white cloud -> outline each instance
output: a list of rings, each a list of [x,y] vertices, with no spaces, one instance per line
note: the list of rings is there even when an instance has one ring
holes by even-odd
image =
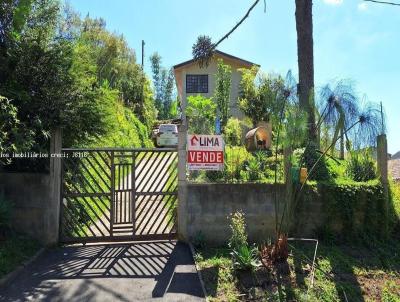
[[[367,10],[368,8],[368,7],[367,3],[363,2],[361,3],[359,3],[358,6],[358,10],[363,11]]]
[[[331,5],[341,5],[343,2],[343,0],[323,0],[324,2],[325,3]]]

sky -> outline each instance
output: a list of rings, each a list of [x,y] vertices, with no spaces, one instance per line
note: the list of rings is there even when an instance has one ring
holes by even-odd
[[[359,0],[314,0],[313,11],[314,37],[314,54],[315,82],[316,88],[343,79],[352,80],[360,98],[366,96],[369,101],[383,103],[387,118],[388,149],[391,154],[400,150],[400,6],[383,5]],[[141,55],[141,41],[145,40],[145,70],[150,75],[149,56],[156,51],[161,55],[164,67],[169,67],[190,59],[193,44],[199,35],[209,35],[214,42],[218,40],[240,20],[254,0],[79,0],[67,0],[81,16],[100,17],[104,18],[108,29],[124,36],[130,46],[135,50],[139,62]],[[261,0],[242,25],[225,41],[217,49],[261,65],[262,71],[279,73],[283,75],[290,69],[297,75],[297,51],[294,0],[266,0],[265,12],[263,0]]]

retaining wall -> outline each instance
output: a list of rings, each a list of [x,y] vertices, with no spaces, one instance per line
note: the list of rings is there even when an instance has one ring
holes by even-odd
[[[274,236],[275,232],[275,218],[274,195],[274,189],[273,185],[263,184],[187,184],[187,234],[189,239],[194,239],[200,231],[208,243],[217,245],[225,243],[231,234],[228,221],[228,216],[235,211],[241,210],[246,214],[247,230],[250,241],[259,242]],[[284,185],[278,185],[278,208],[283,209]]]
[[[50,178],[50,174],[28,173],[0,173],[0,191],[5,200],[12,202],[13,206],[11,221],[12,228],[18,231],[26,233],[39,240],[40,242],[45,243],[47,237],[48,229],[51,228],[48,218],[49,214],[51,195]]]

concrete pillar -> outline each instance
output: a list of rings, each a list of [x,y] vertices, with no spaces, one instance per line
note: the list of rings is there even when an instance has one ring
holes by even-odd
[[[62,152],[62,133],[61,129],[56,129],[51,132],[50,149],[50,180],[49,178],[50,193],[45,221],[45,233],[44,235],[46,245],[54,245],[58,243],[59,237],[60,211],[61,185],[62,158],[60,156]]]
[[[388,160],[387,143],[387,139],[385,134],[377,136],[377,166],[380,180],[383,188],[384,194],[384,203],[385,223],[385,227],[384,232],[387,236],[388,230],[389,208],[389,193],[388,170]]]
[[[285,215],[283,221],[282,220],[283,226],[282,225],[281,228],[283,232],[287,232],[291,229],[290,228],[289,222],[291,221],[290,216],[292,209],[293,202],[292,201],[293,188],[293,184],[291,172],[292,164],[291,166],[292,148],[288,147],[284,149],[284,166],[285,188],[285,203],[284,207],[286,207]]]
[[[186,105],[183,102],[182,107],[182,122],[178,130],[178,194],[178,236],[180,240],[188,241],[187,219],[188,215],[187,204],[187,180],[186,173],[187,153],[186,149],[187,137],[187,122],[185,114],[184,115]]]

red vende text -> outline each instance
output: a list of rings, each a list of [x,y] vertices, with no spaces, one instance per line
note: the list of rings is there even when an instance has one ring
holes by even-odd
[[[223,151],[188,151],[188,163],[223,163],[224,161]]]

